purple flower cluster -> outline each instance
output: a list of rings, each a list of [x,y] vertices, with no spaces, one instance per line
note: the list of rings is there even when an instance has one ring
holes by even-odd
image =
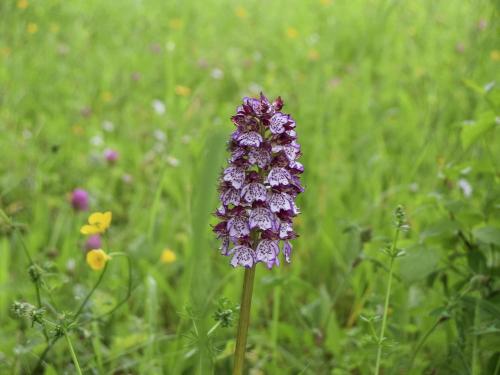
[[[71,193],[71,203],[75,211],[84,211],[88,210],[89,202],[89,196],[88,192],[82,189],[78,188]]]
[[[269,269],[279,264],[280,243],[281,241],[285,260],[290,263],[292,247],[289,241],[297,236],[293,229],[292,219],[300,213],[294,199],[303,191],[299,176],[304,169],[301,163],[297,161],[301,154],[295,130],[295,122],[290,115],[282,113],[283,102],[279,96],[272,104],[262,93],[259,98],[244,98],[242,105],[237,108],[237,114],[231,118],[237,129],[232,133],[228,146],[231,155],[228,166],[221,175],[219,188],[221,205],[214,214],[221,220],[213,229],[218,238],[222,240],[221,253],[227,256],[232,255],[231,265],[252,268],[256,262],[264,262]]]

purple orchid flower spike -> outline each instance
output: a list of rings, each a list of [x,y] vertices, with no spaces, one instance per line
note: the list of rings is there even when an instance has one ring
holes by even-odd
[[[299,214],[299,210],[295,203],[296,197],[304,190],[300,181],[300,175],[305,169],[297,159],[302,155],[295,130],[296,124],[290,115],[281,112],[283,100],[279,97],[271,103],[262,93],[259,98],[244,98],[236,113],[231,119],[236,128],[229,138],[228,149],[231,154],[228,164],[221,175],[219,185],[221,206],[214,213],[221,221],[214,227],[214,231],[222,242],[220,249],[223,255],[232,257],[230,264],[234,267],[240,266],[250,268],[260,262],[265,264],[269,269],[280,264],[279,255],[281,251],[286,262],[290,263],[292,246],[290,241],[297,236],[293,228],[293,218]]]

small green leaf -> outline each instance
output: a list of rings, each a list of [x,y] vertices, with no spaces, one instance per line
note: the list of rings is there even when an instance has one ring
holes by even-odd
[[[439,256],[437,252],[423,246],[416,246],[408,250],[405,257],[400,258],[399,262],[400,264],[400,275],[403,280],[410,283],[423,279],[436,269],[439,260]]]
[[[483,226],[481,227],[477,227],[473,229],[473,234],[475,238],[482,242],[495,245],[500,246],[500,228],[495,227],[491,226]]]
[[[463,82],[465,85],[467,87],[473,91],[480,95],[484,95],[485,94],[485,90],[479,85],[473,81],[469,79],[464,79]]]
[[[478,250],[474,250],[472,251],[468,251],[466,254],[466,258],[469,266],[474,272],[479,273],[483,272],[486,268],[486,258],[482,252]]]
[[[47,365],[47,368],[46,366],[44,374],[47,375],[57,375],[57,371],[55,369],[52,365]]]
[[[441,239],[445,238],[446,239],[455,236],[457,232],[460,228],[457,222],[448,219],[444,219],[433,223],[428,226],[420,235],[420,239],[423,241],[430,239]]]

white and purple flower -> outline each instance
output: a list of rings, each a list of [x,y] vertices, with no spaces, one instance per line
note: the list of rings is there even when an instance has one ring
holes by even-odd
[[[221,176],[219,190],[222,205],[214,212],[220,221],[213,229],[222,243],[220,249],[223,255],[232,257],[230,263],[233,267],[240,266],[250,268],[259,262],[263,263],[269,268],[279,265],[280,246],[286,262],[290,262],[292,247],[290,241],[298,236],[293,229],[293,218],[301,213],[295,203],[296,197],[304,190],[300,181],[300,175],[305,169],[297,159],[302,155],[295,130],[296,124],[291,116],[282,112],[283,102],[279,97],[271,103],[262,93],[259,98],[244,98],[232,120],[236,128],[230,137],[228,145],[231,156],[226,167]]]

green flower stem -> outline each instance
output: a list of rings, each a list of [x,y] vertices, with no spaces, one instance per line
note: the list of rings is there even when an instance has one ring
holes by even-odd
[[[390,251],[390,256],[389,275],[388,282],[385,299],[383,316],[381,329],[380,334],[378,338],[378,347],[377,354],[375,371],[375,375],[378,375],[380,370],[380,364],[382,352],[382,346],[384,339],[384,335],[386,327],[389,304],[393,275],[393,268],[394,260],[397,255],[397,243],[399,236],[400,229],[401,228],[397,227],[393,242]]]
[[[447,320],[448,319],[439,318],[433,325],[426,333],[422,338],[413,351],[412,357],[411,357],[409,366],[408,371],[411,371],[413,367],[414,362],[419,352],[428,338],[435,330],[439,325],[441,323]]]
[[[104,276],[107,269],[108,264],[106,263],[103,270],[100,275],[97,281],[85,298],[71,321],[71,323],[75,322],[83,310],[86,305],[88,301],[91,297],[100,284]]]
[[[278,346],[278,335],[279,323],[280,307],[282,287],[281,283],[275,287],[273,293],[273,300],[272,321],[271,338],[272,342],[273,358],[273,362],[275,366],[277,366]],[[280,272],[280,269],[278,269],[278,276]]]
[[[127,302],[131,295],[132,291],[132,263],[130,258],[127,253],[118,252],[114,252],[109,254],[109,256],[122,256],[126,258],[127,259],[128,273],[127,292],[124,298],[119,302],[113,308],[107,312],[97,317],[95,320],[98,320],[104,317],[112,314],[119,308],[124,304]]]
[[[479,354],[478,335],[474,332],[472,336],[472,348],[471,371],[471,375],[481,374],[481,368],[479,358]],[[473,327],[474,331],[478,327],[480,320],[479,316],[480,312],[479,305],[479,299],[476,299],[475,305],[474,318],[474,323]]]
[[[78,375],[82,375],[82,373],[76,354],[73,347],[67,331],[65,329],[64,331],[64,335],[66,339],[70,352],[73,362],[77,371]]]
[[[220,319],[219,322],[218,320],[214,326],[212,326],[212,327],[207,333],[207,337],[209,336],[220,326],[221,322]]]
[[[19,242],[20,242],[24,252],[28,259],[31,268],[32,267],[36,267],[36,266],[24,241],[22,237],[19,232],[18,228],[15,228],[14,232],[16,235]],[[37,280],[33,280],[34,285],[35,285],[37,304],[38,308],[43,308],[40,289],[40,281],[38,278]],[[48,344],[49,342],[49,337],[48,332],[45,326],[43,326],[42,329],[43,334],[45,339]]]
[[[39,374],[43,373],[43,368],[45,364],[44,361],[47,355],[58,340],[60,336],[56,336],[49,342],[44,350],[40,356],[34,368],[33,373],[34,374]]]
[[[256,266],[254,265],[253,267],[245,269],[244,279],[240,311],[240,315],[238,327],[234,362],[233,375],[242,375],[243,373],[245,356],[247,335],[250,317],[250,311],[254,280]]]
[[[381,329],[378,341],[378,347],[376,363],[375,374],[378,375],[379,373],[381,356],[382,352],[382,343],[384,339],[384,335],[387,321],[387,317],[389,304],[389,300],[391,291],[393,268],[394,258],[391,257],[390,265],[389,270],[389,277],[385,300],[383,317]]]
[[[107,268],[107,264],[106,264],[97,281],[91,290],[87,295],[84,300],[71,320],[66,326],[70,326],[76,321],[88,302],[91,297],[102,281]],[[48,342],[46,347],[40,356],[37,363],[35,367],[34,373],[38,373],[38,372],[42,371],[44,365],[44,361],[46,357],[54,345],[59,340],[60,336],[55,336],[52,340]],[[67,336],[65,330],[65,336]]]

